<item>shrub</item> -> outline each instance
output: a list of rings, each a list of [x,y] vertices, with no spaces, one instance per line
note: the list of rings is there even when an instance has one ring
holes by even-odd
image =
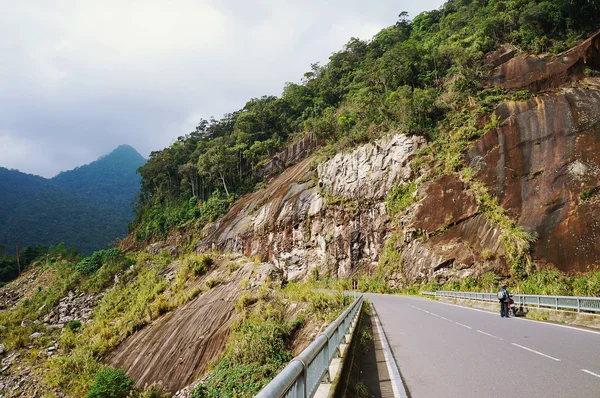
[[[219,278],[208,278],[205,282],[208,289],[212,289],[215,286],[223,282],[223,280]]]
[[[137,398],[165,398],[170,397],[169,393],[165,391],[164,387],[160,384],[153,384],[149,386],[145,386],[145,387],[144,391],[139,394]]]
[[[412,182],[394,186],[391,190],[386,200],[386,209],[394,216],[415,202],[414,194],[417,187],[415,182],[413,180]]]
[[[91,256],[87,257],[82,260],[75,266],[76,270],[85,275],[90,275],[94,273],[101,267],[105,264],[119,260],[122,258],[122,253],[120,249],[116,248],[112,248],[110,249],[102,250],[94,252]]]
[[[133,387],[134,381],[125,374],[123,370],[107,367],[96,373],[96,378],[87,395],[87,398],[127,398]]]
[[[77,320],[75,320],[68,322],[66,325],[67,328],[73,332],[77,332],[81,327],[82,325],[81,321]]]
[[[583,201],[591,199],[595,194],[596,192],[596,188],[588,188],[590,189],[586,189],[581,192],[580,193],[580,199]]]
[[[258,300],[250,294],[248,293],[243,293],[239,298],[235,305],[235,308],[237,312],[242,312],[246,308],[253,304]]]
[[[193,272],[195,276],[200,276],[207,272],[210,268],[213,265],[214,261],[212,257],[206,254],[199,255],[195,254],[191,254],[191,255],[187,257],[184,261],[184,266],[189,269]]]
[[[242,324],[232,332],[223,360],[219,363],[206,381],[196,388],[192,396],[194,398],[211,398],[253,396],[262,388],[265,382],[273,378],[282,367],[293,357],[288,348],[289,340],[295,323],[287,322],[279,315],[267,316],[265,311],[262,314],[253,314]]]

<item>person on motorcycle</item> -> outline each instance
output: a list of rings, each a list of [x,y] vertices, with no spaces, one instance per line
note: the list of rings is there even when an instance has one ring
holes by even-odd
[[[501,317],[509,317],[509,311],[508,306],[510,299],[510,295],[507,289],[506,288],[506,284],[503,284],[501,288],[498,293],[498,297],[500,304],[500,313]]]

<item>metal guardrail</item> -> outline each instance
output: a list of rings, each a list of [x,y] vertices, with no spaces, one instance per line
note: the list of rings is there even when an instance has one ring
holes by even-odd
[[[345,335],[361,307],[364,297],[360,295],[340,316],[303,351],[295,358],[266,386],[257,394],[254,398],[306,398],[313,397],[322,381],[329,382],[329,366],[333,358],[340,355],[340,344],[345,342]]]
[[[595,312],[600,312],[600,297],[559,296],[535,295],[527,295],[515,294],[511,296],[515,302],[521,305],[526,305],[557,309],[571,309],[580,312],[584,311]],[[467,299],[494,302],[498,301],[497,293],[458,292],[444,291],[436,291],[435,293],[431,292],[423,292],[420,294],[433,295],[437,297],[447,297]]]

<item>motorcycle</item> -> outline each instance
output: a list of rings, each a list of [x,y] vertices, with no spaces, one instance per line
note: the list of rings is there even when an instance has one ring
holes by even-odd
[[[509,300],[509,313],[513,312],[512,313],[513,316],[518,316],[519,309],[512,298],[510,299]]]

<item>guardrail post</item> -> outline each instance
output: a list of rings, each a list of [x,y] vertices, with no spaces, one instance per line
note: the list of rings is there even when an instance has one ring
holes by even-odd
[[[580,297],[577,297],[577,312],[581,312],[581,304]]]
[[[555,307],[557,311],[559,307],[558,304],[558,297],[555,297]]]
[[[303,377],[299,378],[297,384],[296,397],[300,398],[301,397],[306,398],[307,396],[307,383],[306,368],[303,362],[303,369],[304,367],[303,373]]]
[[[541,308],[540,300],[540,296],[538,294],[537,299],[537,304],[538,308]]]
[[[327,338],[327,343],[324,348],[323,357],[323,366],[324,366],[326,370],[324,379],[323,379],[322,383],[329,383],[331,382],[329,370],[329,348],[330,340],[328,336]]]
[[[322,381],[322,383],[330,383],[331,379],[329,369],[329,357],[328,353],[329,339],[323,353],[322,354],[323,360],[323,364],[325,371],[325,375]]]
[[[305,361],[297,357],[297,358],[292,359],[298,361],[302,364],[303,368],[302,374],[301,378],[298,378],[298,380],[302,380],[302,393],[301,397],[305,398],[309,398],[308,395],[308,366],[305,362]]]

